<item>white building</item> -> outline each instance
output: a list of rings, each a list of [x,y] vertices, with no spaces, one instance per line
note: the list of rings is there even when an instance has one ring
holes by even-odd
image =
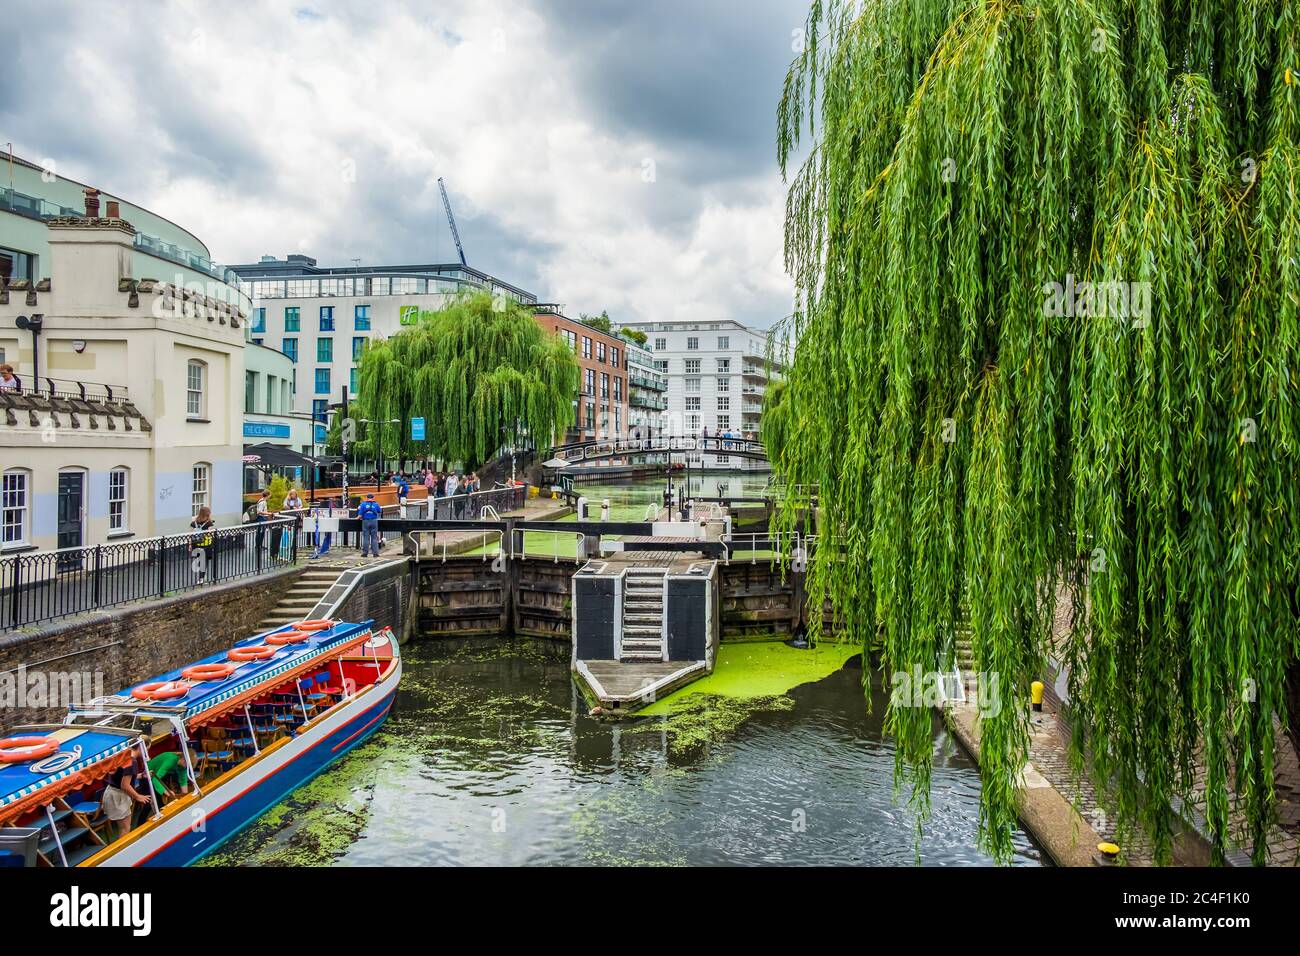
[[[218,525],[237,524],[241,517],[244,319],[251,304],[234,276],[212,263],[205,246],[195,236],[147,211],[15,158],[15,185],[0,192],[0,360],[14,366],[21,388],[0,390],[0,556],[30,550],[80,546],[186,530],[199,506],[210,505]],[[70,204],[83,193],[84,214],[75,213]]]
[[[628,327],[645,331],[657,370],[667,378],[668,434],[717,436],[728,433],[745,438],[757,438],[763,398],[770,380],[783,374],[786,362],[785,346],[768,331],[752,329],[732,320],[628,322]],[[756,467],[754,463],[740,457],[710,454],[691,456],[691,464],[711,468],[745,470]]]
[[[281,261],[266,255],[257,263],[230,267],[245,280],[253,297],[250,334],[252,342],[285,352],[294,364],[293,381],[294,408],[324,423],[330,405],[341,402],[343,386],[356,395],[358,358],[366,340],[391,336],[407,324],[413,324],[420,312],[443,308],[453,296],[468,291],[486,291],[528,304],[537,302],[535,296],[474,269],[459,264],[377,267],[319,268],[314,258],[291,254]]]
[[[667,388],[667,378],[656,366],[654,357],[649,348],[624,335],[619,335],[624,343],[628,389],[628,422],[626,434],[642,438],[651,438],[664,434],[668,419],[668,408],[665,396]]]

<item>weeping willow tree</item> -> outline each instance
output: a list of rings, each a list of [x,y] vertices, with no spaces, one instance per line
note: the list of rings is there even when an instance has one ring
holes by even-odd
[[[1285,678],[1297,655],[1300,462],[1297,453],[1297,247],[1300,243],[1299,4],[1285,0],[883,0],[855,4],[815,1],[778,110],[778,154],[788,179],[786,262],[798,288],[797,351],[783,400],[789,422],[771,448],[788,481],[819,484],[827,541],[810,568],[811,599],[831,598],[855,637],[880,649],[885,674],[951,667],[955,636],[968,628],[976,667],[992,697],[981,720],[981,841],[999,857],[1009,853],[1017,778],[1028,751],[1026,693],[1050,655],[1068,664],[1075,769],[1111,783],[1121,838],[1141,824],[1167,861],[1175,822],[1174,798],[1191,796],[1196,765],[1205,768],[1205,817],[1218,850],[1241,841],[1260,863],[1274,806],[1274,721],[1286,722]],[[922,707],[891,706],[885,720],[918,811],[928,810],[932,715]],[[1245,832],[1229,831],[1232,812],[1244,815]],[[1053,628],[1058,606],[1069,628]]]
[[[373,441],[382,434],[386,455],[438,459],[474,468],[503,446],[516,446],[529,439],[546,444],[571,423],[580,374],[574,354],[560,338],[544,331],[525,308],[513,302],[500,303],[484,293],[458,298],[442,310],[420,313],[417,323],[389,338],[367,344],[359,364],[358,416],[378,421],[400,420],[400,424],[361,433],[360,450],[373,452]],[[412,417],[425,418],[426,441],[410,440]]]

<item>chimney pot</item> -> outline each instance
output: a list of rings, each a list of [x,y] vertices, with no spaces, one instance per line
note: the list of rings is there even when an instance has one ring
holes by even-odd
[[[85,202],[86,216],[92,218],[97,218],[100,214],[100,193],[98,189],[91,187],[87,187],[83,190],[85,197]]]
[[[108,218],[120,218],[120,206],[118,201],[114,200],[109,200],[106,204]]]

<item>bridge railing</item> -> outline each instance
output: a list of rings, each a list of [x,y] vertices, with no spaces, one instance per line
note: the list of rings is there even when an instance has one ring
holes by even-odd
[[[551,454],[571,462],[642,454],[690,452],[724,455],[734,455],[767,460],[766,450],[761,441],[737,437],[709,436],[659,436],[646,438],[600,439],[552,447]]]

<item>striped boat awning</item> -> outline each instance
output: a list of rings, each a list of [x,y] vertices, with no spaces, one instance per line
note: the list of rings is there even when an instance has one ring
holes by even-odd
[[[133,750],[141,738],[138,731],[114,733],[108,730],[68,726],[46,732],[32,732],[57,739],[61,748],[55,754],[42,760],[4,765],[0,770],[0,822],[4,820],[77,789],[110,772],[133,758]],[[61,766],[56,770],[48,770],[49,766]]]

